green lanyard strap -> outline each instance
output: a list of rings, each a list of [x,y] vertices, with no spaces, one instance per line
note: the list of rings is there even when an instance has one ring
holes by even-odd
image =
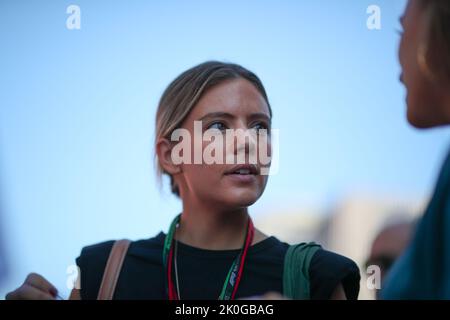
[[[254,234],[254,227],[251,219],[249,215],[244,244],[239,254],[235,259],[229,270],[218,299],[221,300],[229,300],[234,299],[243,271],[244,263],[248,250],[253,240]],[[172,280],[171,269],[173,254],[173,238],[177,225],[181,219],[181,212],[173,219],[164,242],[163,255],[163,264],[166,271],[166,293],[169,297],[170,300],[179,300],[179,293],[176,292],[174,284]]]

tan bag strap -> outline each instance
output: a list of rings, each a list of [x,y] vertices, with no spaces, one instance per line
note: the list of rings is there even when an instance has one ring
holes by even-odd
[[[126,239],[118,240],[113,244],[105,269],[102,280],[98,294],[97,300],[112,300],[117,282],[118,280],[121,268],[131,241]]]

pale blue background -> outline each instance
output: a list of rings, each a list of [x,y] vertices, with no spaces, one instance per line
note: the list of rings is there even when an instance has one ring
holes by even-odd
[[[10,272],[0,291],[0,295],[19,285],[30,271],[42,273],[65,294],[66,270],[84,245],[115,238],[126,237],[133,239],[150,237],[167,228],[171,220],[180,209],[180,203],[166,191],[159,192],[153,171],[152,148],[155,110],[161,93],[171,80],[187,68],[211,58],[239,63],[258,73],[266,86],[275,116],[273,127],[281,129],[280,172],[271,178],[264,196],[250,210],[255,215],[311,205],[326,206],[343,195],[358,191],[406,196],[414,199],[429,196],[449,140],[449,131],[443,129],[421,132],[411,128],[405,121],[404,88],[398,83],[399,69],[397,57],[399,18],[405,4],[404,0],[276,1],[272,0],[228,1],[3,1],[0,5],[0,174],[2,180],[2,237],[5,241]],[[382,12],[382,30],[370,32],[366,26],[366,8],[371,4],[380,5]],[[75,3],[81,7],[81,30],[67,30],[66,25],[66,7]]]

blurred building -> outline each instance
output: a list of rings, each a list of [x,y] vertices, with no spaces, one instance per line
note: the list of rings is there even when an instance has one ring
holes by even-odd
[[[296,210],[279,212],[274,212],[263,215],[256,215],[253,219],[256,226],[267,234],[274,235],[282,241],[289,243],[293,243],[311,241],[317,238],[318,232],[323,224],[324,219],[322,211],[311,209],[304,209],[300,210]]]
[[[384,226],[400,221],[414,220],[423,212],[426,202],[425,200],[418,200],[404,199],[386,196],[374,196],[356,195],[344,198],[328,208],[322,209],[298,209],[281,212],[275,212],[254,217],[255,225],[265,233],[277,236],[280,240],[290,243],[309,241],[315,241],[319,243],[325,248],[353,259],[359,266],[361,273],[361,287],[359,299],[373,299],[376,294],[367,288],[366,270],[364,265],[369,253],[372,242],[377,234]]]

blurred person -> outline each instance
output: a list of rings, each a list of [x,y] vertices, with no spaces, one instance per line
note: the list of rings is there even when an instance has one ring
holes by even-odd
[[[366,263],[366,269],[370,266],[378,266],[380,269],[380,282],[382,286],[387,273],[396,260],[403,252],[409,243],[414,230],[415,223],[411,221],[405,222],[396,222],[383,227],[379,233],[376,236],[372,243],[370,253]],[[378,288],[376,291],[376,298],[380,297]]]
[[[8,269],[6,253],[6,246],[5,242],[6,240],[4,236],[4,227],[5,211],[4,213],[5,208],[4,197],[5,197],[1,176],[0,174],[0,288],[8,273]]]
[[[402,69],[401,79],[407,90],[407,119],[414,127],[422,129],[450,125],[450,0],[410,0],[401,21],[403,29],[399,50],[399,58]],[[450,299],[450,152],[446,158],[439,176],[430,202],[418,225],[415,233],[410,244],[388,274],[381,292],[381,299]]]
[[[3,211],[2,213],[2,208],[1,197],[0,200],[0,289],[7,274],[7,263],[6,254],[4,249],[4,245],[3,240],[4,242],[3,235],[3,230],[2,232],[3,226],[2,221],[2,217]]]
[[[269,176],[261,174],[261,163],[236,165],[176,162],[172,153],[177,146],[172,139],[175,129],[182,129],[194,137],[184,155],[200,147],[202,155],[211,142],[202,141],[195,146],[195,121],[201,120],[201,132],[214,132],[214,138],[221,138],[229,129],[254,130],[258,135],[264,130],[268,130],[267,150],[271,150],[270,135],[272,112],[263,84],[255,74],[239,65],[212,61],[203,63],[184,72],[167,87],[161,98],[156,117],[155,160],[159,177],[163,174],[169,176],[172,192],[182,200],[182,212],[174,218],[167,233],[161,232],[153,238],[130,242],[108,241],[85,247],[76,261],[80,269],[80,289],[72,290],[71,299],[95,299],[100,297],[110,299],[217,299],[224,300],[250,297],[254,298],[357,299],[359,291],[359,269],[352,260],[325,250],[314,244],[291,246],[255,228],[247,209],[261,197]],[[7,299],[55,299],[57,289],[39,274],[30,274],[23,285],[7,295]],[[238,136],[238,143],[227,141],[223,147],[226,156],[234,156],[243,151],[247,158],[251,152],[249,141],[240,141]],[[118,279],[117,283],[105,283],[104,279]],[[264,147],[258,143],[256,148]]]

